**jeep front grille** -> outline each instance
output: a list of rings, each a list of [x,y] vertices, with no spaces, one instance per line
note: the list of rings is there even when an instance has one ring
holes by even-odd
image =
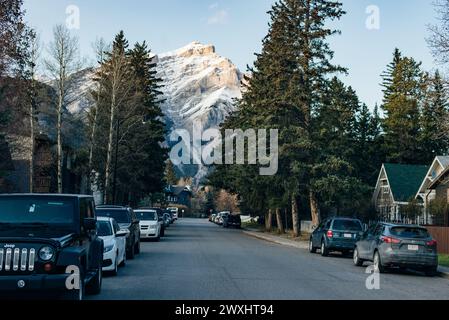
[[[35,249],[31,249],[29,250],[25,248],[21,250],[18,248],[14,249],[8,248],[6,249],[0,249],[0,271],[18,271],[20,267],[20,271],[34,271],[35,255]]]

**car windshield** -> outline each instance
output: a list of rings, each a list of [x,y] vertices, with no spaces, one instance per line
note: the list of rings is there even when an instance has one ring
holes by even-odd
[[[106,221],[97,221],[97,232],[98,236],[102,237],[109,236],[113,235],[113,234],[110,222]]]
[[[125,224],[129,224],[130,222],[130,218],[127,210],[123,209],[124,210],[110,209],[97,209],[97,216],[114,218],[117,222],[118,223]]]
[[[136,211],[137,218],[140,220],[147,221],[153,221],[157,220],[157,215],[156,211],[148,211],[142,212]]]
[[[62,197],[0,197],[0,223],[25,224],[43,224],[71,224],[74,222],[75,200]]]
[[[334,230],[354,231],[362,231],[362,226],[360,222],[356,220],[334,220],[333,227]]]
[[[427,238],[430,236],[427,230],[422,228],[414,227],[393,227],[390,231],[392,235],[403,238],[411,238],[415,239],[422,238]]]

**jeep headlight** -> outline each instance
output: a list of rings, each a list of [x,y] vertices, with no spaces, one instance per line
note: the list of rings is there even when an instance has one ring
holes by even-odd
[[[43,261],[49,261],[54,257],[54,253],[55,253],[53,248],[48,246],[43,246],[39,251],[39,258]]]
[[[105,246],[104,249],[104,253],[109,252],[113,250],[114,245],[113,244],[111,245]]]
[[[149,227],[151,230],[155,230],[156,229],[156,225],[152,225]]]

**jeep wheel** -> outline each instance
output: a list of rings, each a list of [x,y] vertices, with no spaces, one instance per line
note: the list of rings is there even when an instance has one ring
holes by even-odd
[[[98,294],[101,292],[102,282],[102,267],[100,266],[96,273],[96,274],[92,280],[89,283],[87,287],[87,290],[89,294],[97,295]]]
[[[76,301],[80,301],[84,300],[85,290],[84,282],[82,278],[80,276],[80,280],[79,289],[76,289],[68,290],[63,299],[65,300]]]

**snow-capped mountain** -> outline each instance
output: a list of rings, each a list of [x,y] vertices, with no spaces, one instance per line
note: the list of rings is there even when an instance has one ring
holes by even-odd
[[[157,63],[158,77],[163,80],[161,90],[164,94],[165,101],[162,106],[169,132],[175,129],[185,129],[192,133],[193,123],[199,123],[202,131],[210,128],[219,126],[234,108],[233,99],[241,97],[241,84],[243,76],[236,66],[228,59],[217,54],[213,45],[204,45],[198,42],[192,42],[186,46],[174,51],[156,55],[154,58]],[[74,77],[76,84],[69,94],[69,99],[68,111],[73,114],[81,114],[93,104],[89,92],[95,84],[93,80],[94,69],[87,69],[80,72]],[[195,175],[197,182],[206,175],[207,171],[203,166],[183,166],[178,168],[183,175]]]
[[[158,76],[163,80],[162,89],[166,99],[162,107],[170,129],[186,129],[192,134],[194,122],[200,131],[219,126],[234,109],[233,99],[241,97],[241,83],[243,75],[230,60],[217,54],[213,45],[204,45],[198,42],[194,42],[182,48],[157,56]],[[207,174],[207,168],[201,166],[183,166],[178,168],[185,175],[194,175],[197,182]]]

